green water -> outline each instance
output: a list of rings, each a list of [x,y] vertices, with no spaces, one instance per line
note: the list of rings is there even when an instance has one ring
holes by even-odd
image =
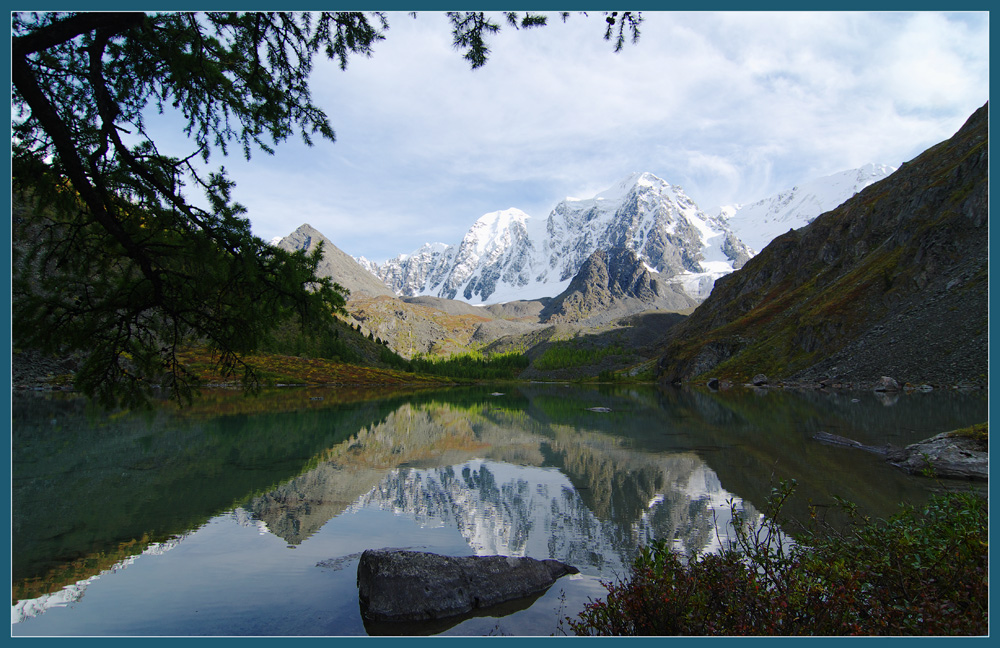
[[[242,395],[217,392],[189,411],[164,406],[151,413],[108,416],[90,411],[81,400],[58,395],[14,394],[12,445],[12,633],[54,635],[351,635],[368,633],[358,614],[354,576],[360,550],[386,546],[415,546],[452,555],[499,553],[565,560],[581,567],[581,577],[561,583],[528,608],[503,617],[474,618],[426,631],[456,634],[558,634],[558,620],[601,592],[599,581],[623,572],[639,544],[663,537],[688,554],[714,550],[725,541],[729,506],[755,513],[778,481],[795,479],[799,490],[785,513],[804,520],[810,503],[833,516],[834,497],[844,497],[877,517],[891,514],[900,502],[919,503],[935,489],[968,486],[908,475],[885,465],[877,455],[815,442],[815,432],[830,432],[871,445],[904,445],[988,418],[986,395],[937,392],[886,397],[868,393],[804,393],[740,390],[721,393],[649,387],[584,388],[553,384],[464,388],[412,394],[371,394],[368,399],[335,390],[281,390],[247,402]]]

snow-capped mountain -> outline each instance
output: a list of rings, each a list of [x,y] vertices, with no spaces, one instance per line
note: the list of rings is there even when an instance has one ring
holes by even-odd
[[[454,247],[441,243],[427,243],[411,254],[398,256],[394,259],[395,263],[378,264],[363,257],[357,257],[358,264],[381,279],[388,285],[393,287],[397,294],[411,296],[420,294],[429,277],[433,275],[435,270],[447,267],[450,263],[455,251]]]
[[[129,567],[145,556],[153,556],[162,555],[178,546],[188,536],[186,535],[174,537],[163,542],[153,542],[146,546],[140,554],[132,555],[95,574],[64,586],[59,590],[43,594],[33,599],[23,599],[16,601],[11,610],[11,624],[22,623],[40,615],[53,608],[71,606],[83,597],[88,587],[105,576],[119,572]]]
[[[809,181],[749,205],[733,205],[719,208],[719,216],[739,238],[757,254],[772,240],[790,229],[797,229],[810,223],[819,215],[835,208],[868,186],[886,177],[895,171],[895,167],[884,165],[868,164],[860,168],[846,171]]]
[[[688,294],[699,300],[707,297],[716,278],[740,268],[752,254],[720,216],[709,217],[679,188],[649,173],[636,173],[590,199],[568,198],[557,205],[546,219],[535,219],[515,208],[489,213],[478,219],[457,246],[427,245],[378,265],[362,259],[358,260],[398,294],[407,296],[428,295],[482,304],[555,296],[563,291],[593,252],[620,246],[631,250],[663,280],[681,285]]]

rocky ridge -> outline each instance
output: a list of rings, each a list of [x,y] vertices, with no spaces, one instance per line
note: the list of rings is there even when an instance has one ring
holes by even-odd
[[[309,224],[303,224],[290,234],[276,242],[276,246],[290,252],[301,250],[308,254],[313,252],[321,243],[323,247],[322,259],[317,269],[317,275],[321,277],[331,277],[336,282],[350,291],[351,296],[393,296],[393,292],[383,283],[368,272],[353,258],[338,248],[325,236]]]
[[[698,302],[687,294],[675,284],[669,284],[659,279],[658,273],[651,273],[632,250],[622,247],[615,247],[608,250],[598,250],[589,257],[565,291],[553,299],[540,313],[540,321],[548,323],[563,322],[576,322],[586,325],[603,325],[626,316],[653,310],[678,311],[696,306]]]

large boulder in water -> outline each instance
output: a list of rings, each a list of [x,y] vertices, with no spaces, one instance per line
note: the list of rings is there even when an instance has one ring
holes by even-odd
[[[935,476],[940,477],[988,481],[989,467],[988,448],[985,443],[971,438],[956,435],[951,432],[945,432],[926,440],[889,453],[887,459],[890,463],[911,473],[919,473],[929,468]]]
[[[423,621],[464,614],[479,608],[483,608],[544,592],[561,576],[580,572],[576,568],[555,560],[539,560],[525,557],[485,556],[452,557],[423,552],[384,549],[365,551],[360,558],[358,573],[359,600],[362,616],[368,621]]]
[[[874,391],[881,392],[896,392],[900,391],[900,384],[894,379],[887,376],[881,376],[874,386]]]

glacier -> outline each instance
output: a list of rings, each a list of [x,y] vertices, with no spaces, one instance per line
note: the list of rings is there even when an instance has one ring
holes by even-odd
[[[738,237],[756,253],[760,252],[770,241],[791,229],[797,229],[809,224],[819,215],[835,208],[868,186],[890,175],[897,168],[888,165],[871,163],[861,167],[815,179],[751,204],[722,206],[718,209],[719,217],[724,220]]]

